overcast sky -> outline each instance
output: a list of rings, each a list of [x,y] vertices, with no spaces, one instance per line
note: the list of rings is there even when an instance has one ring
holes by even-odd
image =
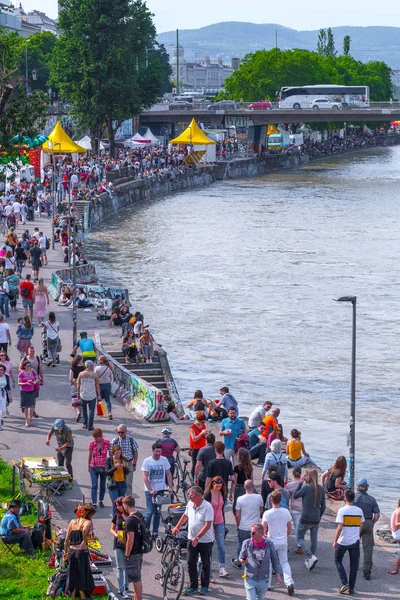
[[[322,2],[318,0],[302,0],[298,2],[292,1],[286,5],[279,3],[265,2],[265,0],[251,0],[248,4],[242,0],[202,0],[196,4],[182,0],[147,0],[148,7],[155,15],[156,28],[159,33],[177,28],[182,29],[192,29],[223,21],[242,21],[258,23],[274,23],[297,29],[317,29],[332,26],[356,25],[361,26],[379,25],[384,26],[400,26],[400,10],[398,0],[389,0],[378,6],[375,0],[336,0],[332,2]],[[57,16],[57,0],[23,0],[22,4],[26,12],[35,9],[43,11],[53,18]]]

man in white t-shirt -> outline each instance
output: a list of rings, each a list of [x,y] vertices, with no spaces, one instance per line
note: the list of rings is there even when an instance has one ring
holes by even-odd
[[[292,518],[288,509],[281,507],[281,501],[282,497],[280,491],[276,490],[269,495],[272,507],[264,513],[263,518],[264,532],[273,543],[276,551],[283,571],[284,581],[288,591],[289,596],[294,596],[294,581],[292,577],[291,570],[288,560],[288,536],[291,530],[291,522]],[[270,568],[270,576],[269,581],[272,582],[272,565]]]
[[[17,200],[15,200],[12,205],[14,214],[16,218],[16,224],[18,224],[20,220],[21,209],[21,205],[19,201]]]
[[[354,505],[355,493],[349,489],[344,492],[345,500],[345,506],[339,509],[337,514],[336,521],[338,524],[334,538],[333,547],[335,550],[335,564],[339,574],[342,584],[339,593],[344,594],[347,592],[353,594],[356,581],[360,557],[360,536],[362,528],[362,523],[365,521],[362,509]],[[346,551],[350,552],[349,553],[350,568],[349,579],[342,563]]]
[[[4,317],[1,313],[0,316],[0,349],[4,350],[7,354],[8,344],[12,345],[11,344],[11,338],[10,331],[9,327],[7,323],[4,323]]]
[[[152,446],[152,456],[147,458],[143,461],[141,469],[143,478],[146,502],[146,508],[145,521],[148,528],[150,529],[151,522],[153,518],[153,535],[157,535],[160,521],[160,517],[157,506],[153,500],[158,491],[166,490],[166,481],[167,479],[169,492],[173,491],[173,484],[169,461],[165,457],[161,456],[163,449],[162,445],[156,442]]]
[[[42,233],[44,232],[39,232],[39,246],[42,251],[43,262],[44,266],[48,264],[47,253],[47,237]]]
[[[258,522],[262,514],[263,506],[262,496],[255,491],[253,480],[246,480],[244,486],[245,494],[241,496],[237,499],[235,516],[236,524],[238,529],[237,533],[238,539],[237,558],[230,559],[232,564],[235,568],[241,569],[241,565],[238,561],[239,555],[242,549],[243,542],[250,538],[251,527]]]

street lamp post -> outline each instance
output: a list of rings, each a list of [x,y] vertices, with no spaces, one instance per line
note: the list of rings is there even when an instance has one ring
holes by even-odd
[[[28,81],[28,44],[30,41],[31,40],[27,39],[25,41],[25,75],[26,79],[25,86],[25,91],[27,97],[28,95],[29,90]]]
[[[355,483],[355,430],[356,408],[355,399],[356,377],[356,312],[357,296],[345,296],[337,299],[338,302],[348,302],[352,303],[353,310],[352,317],[352,349],[351,372],[351,399],[350,416],[349,439],[349,483],[350,489],[354,491]]]

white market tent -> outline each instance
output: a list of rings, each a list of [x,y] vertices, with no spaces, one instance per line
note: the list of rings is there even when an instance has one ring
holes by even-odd
[[[148,139],[150,139],[153,145],[154,144],[161,144],[160,139],[155,136],[150,129],[151,128],[148,128],[143,137],[147,140]]]
[[[136,133],[133,137],[128,139],[123,142],[124,146],[131,148],[135,148],[155,145],[156,143],[159,144],[159,140],[156,138],[158,142],[154,142],[153,139],[151,139],[155,137],[152,133],[152,138],[146,136],[142,137],[139,133]]]
[[[90,151],[92,149],[91,144],[91,138],[87,135],[86,135],[75,143],[79,144],[78,145],[85,149]],[[100,140],[100,146],[99,148],[101,151],[104,150],[104,146],[102,142]]]

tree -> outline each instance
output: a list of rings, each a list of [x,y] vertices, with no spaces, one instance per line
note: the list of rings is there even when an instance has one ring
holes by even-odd
[[[350,47],[351,39],[349,35],[346,35],[343,40],[343,55],[345,56],[349,56],[350,54]]]
[[[320,29],[319,31],[317,45],[317,52],[322,56],[326,56],[326,52],[327,38],[326,32],[324,29]]]
[[[7,33],[3,28],[0,32],[0,147],[4,157],[12,164],[16,165],[19,157],[19,151],[11,141],[14,136],[33,138],[44,125],[46,106],[46,97],[39,90],[30,95],[26,96],[24,81],[18,72],[18,68],[21,52],[21,39],[15,33]]]
[[[35,34],[27,38],[20,38],[21,42],[20,49],[20,57],[18,63],[18,68],[21,75],[24,79],[26,76],[26,57],[27,55],[28,77],[29,88],[33,91],[39,90],[48,93],[50,73],[50,66],[57,39],[55,35],[50,32],[44,32]]]
[[[334,39],[333,33],[331,29],[332,28],[328,28],[327,33],[327,41],[325,51],[325,56],[336,56],[337,52],[336,54]]]
[[[60,35],[57,41],[55,54],[51,69],[53,82],[59,85],[62,96],[72,105],[72,112],[80,124],[87,127],[92,138],[99,138],[103,122],[107,127],[110,144],[110,152],[113,156],[115,134],[122,121],[150,106],[160,94],[165,83],[165,60],[163,51],[155,46],[156,31],[151,14],[142,0],[81,0],[61,0],[62,9],[59,20]]]

